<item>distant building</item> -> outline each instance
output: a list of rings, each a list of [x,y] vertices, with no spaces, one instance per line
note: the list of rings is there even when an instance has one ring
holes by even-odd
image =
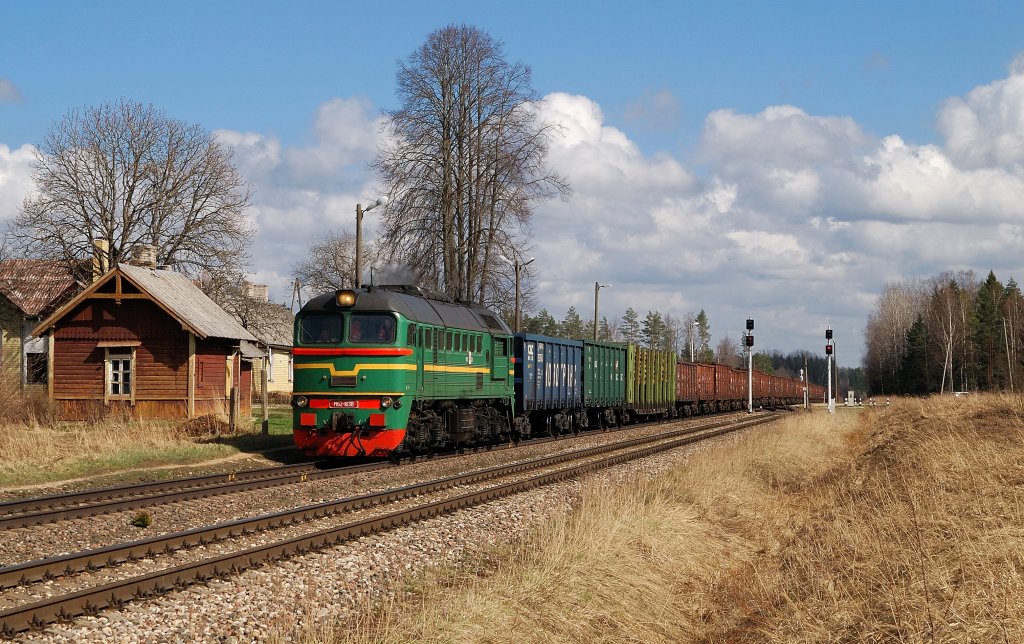
[[[294,316],[286,306],[278,305],[270,308],[267,314],[274,317],[267,326],[269,330],[264,337],[258,338],[266,351],[266,367],[268,374],[268,393],[292,393],[293,368],[292,357]]]
[[[248,415],[253,384],[252,362],[265,356],[256,345],[257,339],[183,274],[148,266],[120,265],[99,276],[91,285],[46,318],[32,332],[47,339],[50,355],[48,393],[63,418],[84,420],[120,408],[137,417],[191,418],[200,415],[228,413],[233,389],[237,389],[238,412]]]
[[[262,369],[266,368],[268,376],[268,392],[290,394],[292,390],[292,358],[294,315],[285,305],[269,303],[269,290],[267,285],[247,283],[242,288],[242,295],[258,303],[248,314],[251,319],[251,325],[246,325],[257,338],[259,345],[265,351],[265,357],[254,362],[254,378],[259,378]],[[259,395],[260,386],[258,379],[254,386],[255,394]]]
[[[32,337],[31,331],[44,318],[83,287],[64,265],[57,261],[33,259],[7,259],[0,262],[0,379],[5,383],[20,386],[45,386],[48,369],[48,346],[44,339]]]

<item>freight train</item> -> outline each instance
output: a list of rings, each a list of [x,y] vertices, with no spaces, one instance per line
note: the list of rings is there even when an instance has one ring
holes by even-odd
[[[298,449],[312,457],[395,457],[430,453],[446,448],[490,445],[625,424],[646,419],[672,418],[746,408],[748,372],[721,365],[680,361],[673,352],[647,349],[636,344],[572,340],[514,332],[486,307],[451,300],[413,286],[398,285],[336,291],[306,302],[295,319],[293,355],[293,434]],[[803,401],[803,382],[754,371],[752,396],[757,407],[793,404]],[[822,398],[821,386],[810,385],[810,399]]]

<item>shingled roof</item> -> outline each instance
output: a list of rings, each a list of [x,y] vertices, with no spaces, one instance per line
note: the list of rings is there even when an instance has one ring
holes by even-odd
[[[34,316],[42,314],[68,296],[69,292],[77,284],[75,278],[62,263],[53,260],[31,259],[7,259],[0,261],[0,293],[5,297],[26,316]]]
[[[87,289],[38,326],[34,331],[35,336],[43,333],[68,311],[119,274],[126,279],[184,326],[201,338],[207,337],[256,341],[255,337],[234,318],[214,302],[184,274],[166,270],[122,264],[102,276]]]

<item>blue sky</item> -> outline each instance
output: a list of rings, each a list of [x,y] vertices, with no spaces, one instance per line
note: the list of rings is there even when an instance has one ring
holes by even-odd
[[[0,2],[0,221],[11,218],[29,188],[30,149],[67,110],[125,98],[154,103],[174,118],[201,124],[236,146],[239,165],[256,189],[253,276],[271,285],[273,298],[286,301],[290,261],[319,225],[346,226],[355,202],[373,197],[376,188],[365,167],[379,141],[374,122],[381,109],[394,107],[395,62],[408,56],[431,31],[453,22],[478,26],[504,42],[507,58],[529,64],[548,117],[566,120],[567,140],[553,149],[552,162],[574,182],[572,202],[541,204],[534,219],[537,302],[560,318],[569,307],[591,311],[594,279],[622,285],[601,293],[602,311],[619,316],[627,305],[679,315],[706,308],[715,338],[739,336],[746,316],[758,318],[759,348],[820,350],[819,329],[830,323],[853,355],[861,354],[865,319],[886,280],[931,276],[945,270],[995,270],[1000,279],[1024,278],[1020,201],[1024,171],[1023,132],[1024,2],[883,2],[606,2],[572,3],[390,2],[174,2],[11,2]]]

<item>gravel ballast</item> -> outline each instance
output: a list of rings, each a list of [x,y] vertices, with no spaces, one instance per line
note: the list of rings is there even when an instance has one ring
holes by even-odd
[[[271,633],[288,634],[347,619],[398,586],[402,579],[427,567],[455,565],[501,544],[514,542],[555,515],[569,511],[579,496],[580,482],[570,480],[384,533],[363,537],[332,548],[265,565],[229,578],[202,583],[147,601],[132,602],[123,608],[18,635],[16,640],[56,642],[123,642],[262,641]],[[462,459],[428,462],[340,479],[152,508],[153,524],[168,532],[309,503],[382,489],[486,466],[623,439],[632,434],[662,432],[664,425],[612,434],[594,434],[581,441],[566,441],[531,447],[474,454]],[[113,515],[7,532],[0,548],[0,559],[10,563],[155,535],[126,526],[125,512]],[[650,477],[683,463],[693,452],[730,437],[722,437],[604,470],[591,476],[625,480],[640,475]],[[52,581],[27,587],[31,593],[43,595]]]

